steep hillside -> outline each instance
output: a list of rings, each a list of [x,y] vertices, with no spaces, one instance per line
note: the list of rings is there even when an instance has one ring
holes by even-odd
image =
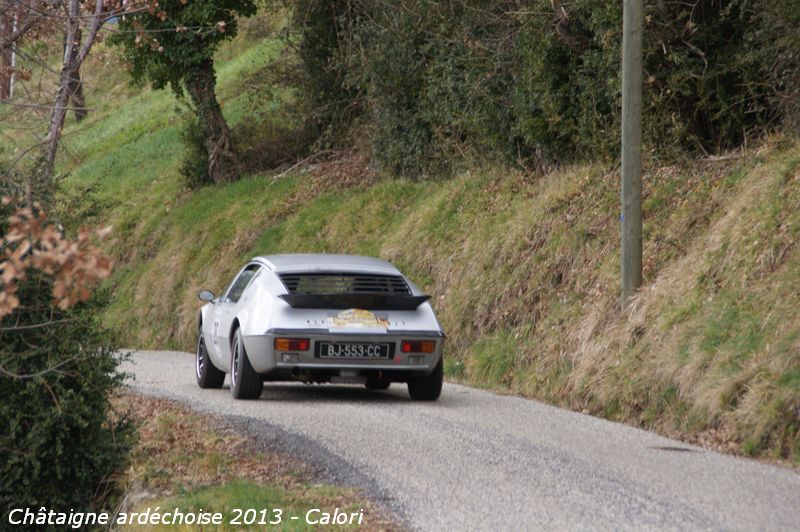
[[[305,165],[284,174],[247,176],[237,183],[190,192],[181,185],[180,112],[171,93],[117,88],[121,79],[111,65],[97,60],[87,77],[100,80],[115,97],[103,97],[89,127],[69,125],[62,202],[64,217],[113,224],[110,252],[116,260],[113,303],[106,317],[126,346],[192,350],[198,289],[221,290],[243,261],[257,254],[322,251],[376,255],[394,262],[430,294],[449,336],[446,370],[449,378],[536,398],[675,435],[735,442],[742,452],[800,459],[800,253],[796,244],[800,234],[800,141],[779,137],[735,158],[645,170],[645,285],[626,318],[617,311],[619,176],[612,166],[600,164],[562,168],[545,175],[530,175],[500,167],[475,168],[447,180],[412,181],[377,177],[352,153],[343,161]],[[266,101],[251,82],[278,51],[275,42],[238,40],[221,52],[217,65],[223,109],[234,127],[281,105],[279,94]]]

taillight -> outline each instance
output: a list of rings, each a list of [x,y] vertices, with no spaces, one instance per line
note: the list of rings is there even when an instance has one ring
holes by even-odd
[[[432,353],[435,351],[436,341],[401,341],[401,351],[404,353]]]
[[[275,338],[274,343],[274,348],[278,351],[307,351],[310,347],[310,339],[288,338]]]

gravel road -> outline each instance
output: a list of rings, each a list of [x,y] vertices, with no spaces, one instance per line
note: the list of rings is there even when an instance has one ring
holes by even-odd
[[[195,385],[192,354],[160,351],[135,353],[123,368],[136,376],[129,384],[140,392],[179,400],[199,412],[220,415],[269,446],[294,455],[316,467],[324,479],[360,487],[410,528],[418,530],[538,530],[542,529],[643,530],[659,529],[800,530],[800,475],[797,471],[724,455],[675,441],[641,430],[519,398],[503,396],[458,385],[446,384],[441,399],[433,405],[409,401],[405,385],[394,384],[387,392],[371,392],[359,387],[267,383],[260,401],[235,401],[227,390],[201,390]]]

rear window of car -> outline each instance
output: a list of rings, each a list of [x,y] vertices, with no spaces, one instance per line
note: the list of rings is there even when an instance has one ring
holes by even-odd
[[[411,295],[410,288],[402,276],[396,275],[353,273],[285,273],[279,276],[290,294],[322,295],[329,294],[375,294],[398,295]]]

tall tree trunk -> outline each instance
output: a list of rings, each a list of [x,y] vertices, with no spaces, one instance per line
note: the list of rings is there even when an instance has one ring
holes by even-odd
[[[43,176],[50,177],[53,173],[58,146],[70,95],[68,88],[71,79],[75,77],[75,65],[73,51],[79,45],[76,39],[79,26],[79,0],[69,0],[67,6],[67,16],[65,22],[65,45],[57,95],[54,103],[49,130],[44,140],[45,150],[45,158],[42,170]]]
[[[10,55],[10,61],[11,73],[9,79],[8,92],[7,96],[9,99],[13,99],[14,93],[16,74],[15,70],[17,62],[16,56],[17,57],[18,44],[16,41],[11,48]],[[12,14],[12,33],[16,33],[19,25],[19,14],[16,4]]]
[[[234,150],[230,130],[225,120],[215,94],[215,77],[213,63],[210,59],[205,61],[185,77],[187,89],[194,105],[201,125],[205,133],[208,156],[208,172],[211,179],[216,183],[235,181],[239,178],[240,164]]]
[[[44,147],[44,161],[41,171],[42,178],[50,178],[53,174],[58,146],[67,109],[72,96],[70,86],[75,80],[79,80],[79,71],[82,64],[89,52],[100,28],[106,16],[110,17],[112,13],[104,14],[104,0],[96,0],[94,15],[84,18],[88,19],[88,30],[82,42],[79,42],[80,22],[80,0],[67,0],[65,23],[65,43],[63,59],[58,89],[54,104],[48,133],[42,143]]]
[[[87,115],[87,111],[85,107],[85,101],[82,81],[80,75],[80,68],[76,66],[73,75],[69,80],[67,91],[69,94],[69,99],[77,122],[81,122]],[[77,45],[72,47],[72,56],[70,59],[71,64],[78,65],[79,50]],[[76,35],[75,42],[81,41],[81,31],[79,27]]]
[[[11,53],[11,47],[0,51],[0,100],[9,98],[9,91],[11,71],[11,61],[10,57]],[[5,12],[0,12],[0,36],[4,39],[13,32],[10,10],[6,8]]]

